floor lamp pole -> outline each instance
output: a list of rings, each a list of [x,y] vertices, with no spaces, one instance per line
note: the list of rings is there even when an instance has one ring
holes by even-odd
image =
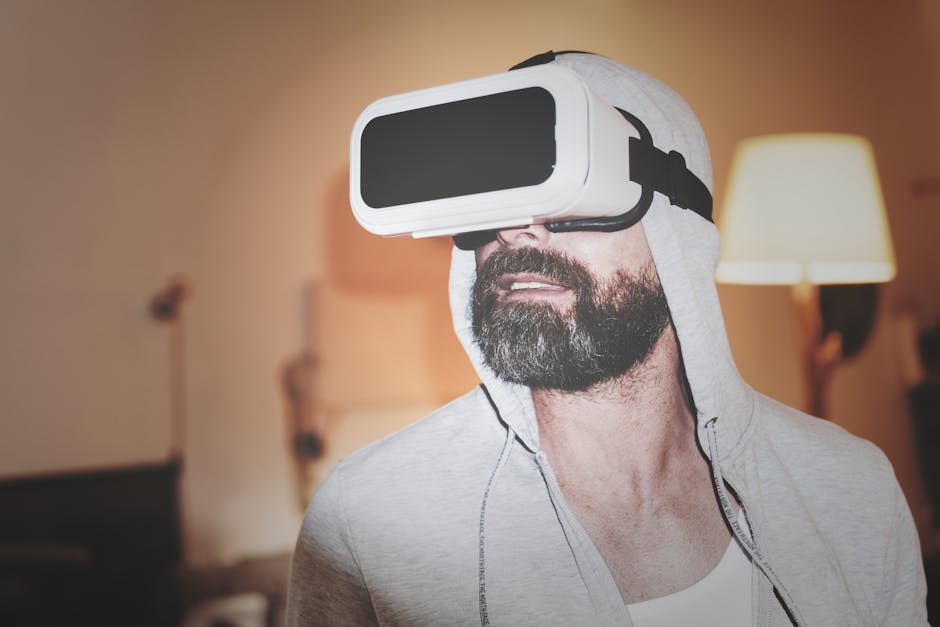
[[[833,369],[841,359],[842,347],[842,336],[838,331],[830,330],[823,336],[823,323],[820,309],[819,286],[807,281],[792,286],[792,295],[797,307],[801,330],[802,348],[802,365],[805,384],[805,408],[808,413],[821,418],[827,418],[826,393]]]

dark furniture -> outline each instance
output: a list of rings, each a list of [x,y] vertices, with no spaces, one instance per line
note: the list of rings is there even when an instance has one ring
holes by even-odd
[[[179,461],[158,464],[0,480],[0,625],[30,627],[74,625],[161,627],[178,624],[182,611],[177,580],[182,553],[179,514]]]

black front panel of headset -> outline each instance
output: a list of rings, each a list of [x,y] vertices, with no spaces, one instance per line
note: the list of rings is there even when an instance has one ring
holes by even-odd
[[[548,91],[539,87],[531,87],[400,112],[374,118],[363,129],[360,147],[360,193],[366,204],[375,209],[420,202],[535,185],[551,177],[556,159],[555,132],[555,101]]]

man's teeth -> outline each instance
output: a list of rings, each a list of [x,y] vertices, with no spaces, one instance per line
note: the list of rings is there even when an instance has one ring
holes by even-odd
[[[553,289],[555,290],[564,289],[558,285],[535,281],[515,281],[510,286],[510,290],[542,289]]]

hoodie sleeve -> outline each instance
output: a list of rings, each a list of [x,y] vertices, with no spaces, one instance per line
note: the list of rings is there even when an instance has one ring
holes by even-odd
[[[294,552],[291,568],[287,606],[287,627],[304,627],[318,625],[376,625],[377,621],[368,591],[359,568],[352,539],[346,520],[341,483],[341,466],[337,466],[317,492],[306,513]]]
[[[885,602],[883,606],[884,612],[880,624],[886,627],[896,625],[928,625],[926,606],[926,584],[921,551],[917,531],[905,497],[895,481],[895,504],[892,528],[886,539],[886,545],[883,590]]]

